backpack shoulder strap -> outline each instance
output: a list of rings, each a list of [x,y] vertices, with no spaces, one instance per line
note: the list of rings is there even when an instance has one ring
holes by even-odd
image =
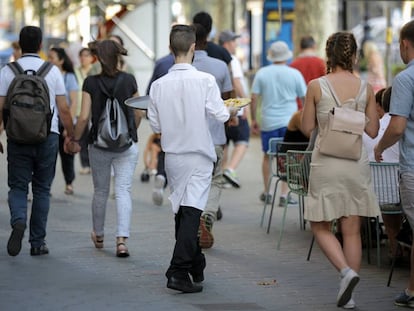
[[[122,81],[123,81],[124,75],[121,71],[116,81],[113,91],[113,97],[115,97],[115,93],[118,88],[119,84],[120,86]]]
[[[331,94],[334,99],[337,106],[340,107],[341,107],[341,103],[334,90],[330,82],[326,76],[325,76],[320,79],[323,79],[325,81],[328,88]]]
[[[38,70],[36,74],[44,79],[53,66],[53,64],[47,61],[45,61]]]
[[[115,98],[115,93],[121,83],[123,79],[123,74],[122,71],[116,79],[114,87],[112,92],[112,96],[109,92],[107,88],[101,79],[98,76],[98,84],[101,90],[107,97],[111,98]]]
[[[109,93],[109,92],[103,82],[98,75],[97,79],[98,81],[98,85],[100,89],[106,96],[110,98],[112,97]]]
[[[24,70],[21,66],[17,61],[15,61],[7,64],[12,71],[16,76],[20,74],[24,74]]]
[[[365,90],[367,86],[367,81],[363,80],[361,80],[361,83],[360,90],[355,99],[358,103],[359,98],[361,97]]]

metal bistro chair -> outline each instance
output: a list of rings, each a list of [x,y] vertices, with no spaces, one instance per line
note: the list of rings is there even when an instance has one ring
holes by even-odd
[[[284,138],[271,138],[269,141],[269,145],[268,147],[267,154],[269,157],[269,170],[270,174],[269,175],[268,186],[267,188],[270,194],[270,189],[272,182],[274,178],[277,178],[275,187],[277,188],[278,183],[280,179],[278,172],[276,157],[277,143],[282,142]],[[261,228],[263,226],[265,214],[266,213],[267,205],[271,202],[268,202],[267,198],[267,194],[265,194],[266,196],[264,201],[264,205],[260,224]],[[273,203],[274,199],[274,195],[272,199],[272,205]]]
[[[379,163],[375,162],[370,162],[372,181],[375,193],[377,197],[380,210],[382,214],[391,215],[398,215],[403,213],[400,200],[399,185],[399,163],[393,163],[383,162]],[[377,238],[377,261],[379,267],[380,265],[380,242],[379,217],[377,217],[376,226]],[[389,286],[391,279],[394,266],[392,265],[387,286]],[[399,242],[397,247],[400,247]]]
[[[287,180],[285,164],[286,160],[286,152],[291,149],[296,150],[303,150],[307,148],[308,142],[283,142],[281,138],[271,138],[269,141],[269,147],[268,151],[269,159],[270,173],[268,185],[269,193],[271,193],[270,189],[273,178],[277,177],[276,183],[274,187],[271,204],[267,229],[266,233],[269,233],[271,224],[276,197],[278,186],[280,181],[286,182]],[[265,199],[261,222],[261,226],[263,226],[264,219],[268,203]]]
[[[288,195],[294,193],[298,195],[299,203],[299,218],[301,229],[305,226],[303,214],[304,210],[304,198],[307,194],[310,168],[310,164],[312,155],[312,151],[288,150],[286,154],[286,174],[289,191]],[[281,249],[280,248],[281,241],[283,237],[283,233],[285,225],[288,203],[286,202],[283,213],[279,237],[277,245],[277,249]]]
[[[399,163],[393,163],[383,162],[379,163],[375,162],[370,162],[372,181],[374,189],[378,202],[381,213],[389,215],[398,214],[402,214],[399,190]],[[376,230],[377,234],[376,238],[377,242],[377,263],[380,267],[380,227],[379,217],[377,217],[376,226],[377,226]]]

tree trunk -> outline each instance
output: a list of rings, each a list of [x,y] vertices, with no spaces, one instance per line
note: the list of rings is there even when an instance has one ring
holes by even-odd
[[[295,20],[293,32],[293,39],[295,50],[295,56],[299,52],[300,46],[300,38],[307,35],[313,36],[317,44],[318,55],[323,58],[325,57],[325,44],[328,37],[333,33],[337,31],[338,7],[337,1],[327,0],[295,0]]]

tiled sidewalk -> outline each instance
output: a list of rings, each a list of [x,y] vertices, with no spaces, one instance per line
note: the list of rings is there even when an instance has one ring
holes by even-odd
[[[207,265],[203,292],[198,294],[181,294],[167,289],[164,273],[169,263],[173,245],[173,217],[167,198],[161,207],[154,206],[151,201],[152,184],[141,183],[139,177],[143,167],[141,158],[136,172],[133,190],[133,217],[129,242],[131,257],[124,259],[115,257],[115,216],[114,201],[110,199],[108,207],[104,250],[95,250],[90,239],[91,223],[90,206],[92,190],[92,184],[90,175],[78,175],[74,184],[75,196],[65,196],[60,167],[57,171],[48,226],[48,245],[51,252],[49,256],[31,257],[26,235],[21,254],[15,258],[7,256],[6,245],[10,231],[7,201],[6,156],[0,155],[0,310],[5,311],[108,310],[180,310],[184,311],[223,310],[338,310],[335,303],[339,281],[338,274],[315,245],[310,262],[306,258],[311,236],[310,231],[299,231],[297,206],[289,207],[285,234],[280,251],[275,251],[282,209],[276,207],[272,226],[269,236],[259,225],[262,207],[258,197],[262,190],[260,141],[253,137],[248,153],[242,163],[238,173],[242,184],[242,188],[224,190],[222,199],[223,219],[214,225],[215,245],[206,251]],[[375,264],[375,251],[371,251],[373,263],[368,265],[364,257],[360,281],[355,293],[358,310],[398,310],[393,304],[393,299],[406,285],[409,269],[396,268],[391,288],[385,286],[389,270],[383,257],[384,266],[378,269]],[[139,132],[141,155],[149,131],[148,124],[144,121]]]

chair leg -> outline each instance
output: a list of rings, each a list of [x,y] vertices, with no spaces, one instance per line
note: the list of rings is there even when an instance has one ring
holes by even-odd
[[[371,262],[370,250],[371,244],[371,229],[370,224],[369,217],[365,217],[365,223],[366,221],[364,232],[365,230],[365,236],[366,242],[365,240],[366,245],[367,255],[367,261],[369,265]]]
[[[274,209],[275,199],[277,191],[277,187],[280,180],[279,178],[276,182],[273,194],[272,199],[271,207],[269,217],[267,229],[267,234],[269,234],[272,218]]]
[[[398,251],[402,249],[402,248],[400,244],[401,243],[397,243],[397,246],[393,255],[392,261],[391,265],[388,279],[387,283],[387,287],[389,287],[390,286],[393,273],[393,272],[395,265],[398,252]]]
[[[313,235],[312,238],[310,246],[308,252],[307,259],[305,260],[309,261],[310,259],[310,258],[312,251],[315,240],[315,238]]]
[[[267,198],[265,198],[264,205],[263,209],[262,214],[260,225],[260,227],[263,227],[264,219],[268,203],[267,200]],[[272,174],[269,178],[268,185],[267,189],[270,189],[272,181],[274,177]],[[277,187],[277,182],[278,182],[277,180],[275,187]]]
[[[286,217],[288,205],[288,201],[287,199],[284,208],[282,220],[279,236],[277,246],[278,251],[280,248],[281,241],[283,237],[284,228],[285,224]],[[288,198],[291,193],[291,191],[289,191],[287,198]]]
[[[305,225],[304,214],[304,196],[300,195],[298,196],[299,204],[299,214],[300,228],[301,230],[305,230],[306,224]]]
[[[381,253],[380,236],[380,225],[379,216],[377,216],[376,219],[376,233],[377,251],[377,265],[379,269],[381,265]]]

